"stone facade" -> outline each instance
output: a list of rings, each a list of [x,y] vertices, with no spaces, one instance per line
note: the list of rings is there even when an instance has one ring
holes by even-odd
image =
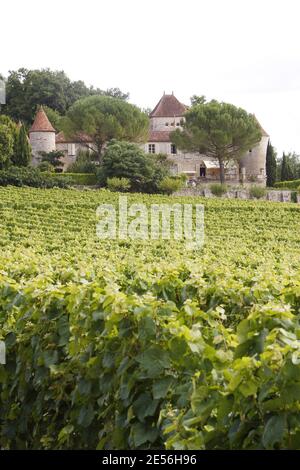
[[[37,166],[40,162],[41,158],[40,151],[50,152],[56,149],[55,132],[45,132],[30,132],[30,142],[32,149],[32,162],[33,166]]]
[[[149,136],[147,143],[142,146],[146,153],[162,153],[167,155],[171,165],[171,170],[174,175],[185,173],[189,179],[205,182],[219,181],[219,163],[208,156],[195,153],[185,153],[178,150],[171,142],[170,133],[177,128],[181,127],[187,107],[178,101],[174,95],[164,95],[150,114]],[[60,150],[65,154],[62,159],[64,171],[74,162],[79,151],[91,149],[94,144],[88,136],[83,134],[72,139],[67,139],[62,132],[56,134],[41,106],[29,133],[33,156],[33,165],[37,165],[40,161],[40,151],[49,152],[55,150]],[[259,144],[245,154],[238,165],[230,161],[225,168],[226,182],[250,184],[255,182],[266,185],[266,154],[269,137],[262,127],[262,138]]]
[[[181,127],[187,107],[178,101],[174,95],[165,95],[165,93],[150,115],[150,128],[148,141],[144,146],[144,150],[149,153],[162,153],[167,154],[169,160],[172,164],[172,170],[174,174],[184,173],[191,179],[204,182],[209,181],[219,181],[219,164],[211,158],[204,155],[193,153],[185,153],[181,152],[172,145],[169,135],[174,130]],[[232,162],[228,163],[225,169],[226,180],[233,182],[253,183],[266,185],[266,154],[269,137],[265,131],[261,128],[262,136],[260,143],[248,151],[246,155],[242,157],[239,165]]]

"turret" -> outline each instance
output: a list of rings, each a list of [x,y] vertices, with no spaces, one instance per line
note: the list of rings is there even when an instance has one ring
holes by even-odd
[[[267,148],[269,139],[269,135],[267,133],[258,122],[261,132],[262,136],[260,142],[246,153],[242,158],[240,162],[240,167],[242,175],[249,181],[256,181],[266,185],[266,160]]]
[[[34,121],[29,132],[30,143],[32,148],[32,164],[35,166],[39,164],[41,157],[39,152],[50,152],[56,150],[55,135],[55,130],[51,124],[42,106],[41,106],[37,113]]]

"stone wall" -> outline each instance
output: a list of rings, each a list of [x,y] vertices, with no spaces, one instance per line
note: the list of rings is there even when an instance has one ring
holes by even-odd
[[[201,196],[210,198],[211,197],[216,197],[212,193],[208,186],[205,188],[184,188],[177,192],[172,195],[177,196]],[[292,202],[291,195],[292,191],[285,191],[278,190],[274,191],[267,191],[266,196],[258,200],[267,200],[273,202]],[[242,199],[256,199],[250,197],[250,192],[246,189],[231,189],[221,197],[231,199],[235,198]],[[297,194],[297,201],[300,205],[300,194]]]

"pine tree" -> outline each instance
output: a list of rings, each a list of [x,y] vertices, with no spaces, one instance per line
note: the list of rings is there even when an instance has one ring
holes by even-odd
[[[269,187],[273,187],[276,181],[277,165],[276,156],[276,152],[270,141],[268,143],[266,159],[266,164],[267,182],[267,186]]]
[[[17,166],[22,167],[28,166],[30,162],[31,156],[31,148],[27,135],[26,130],[24,125],[22,124],[19,130],[17,138],[15,154],[13,159],[13,163]]]

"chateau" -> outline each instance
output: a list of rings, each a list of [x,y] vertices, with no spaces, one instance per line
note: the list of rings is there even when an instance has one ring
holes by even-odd
[[[145,151],[152,154],[162,153],[167,154],[169,159],[172,164],[171,168],[174,175],[184,173],[191,179],[203,181],[219,181],[219,163],[210,157],[196,153],[185,153],[176,148],[170,139],[170,133],[181,125],[181,122],[188,107],[181,103],[173,94],[164,94],[158,103],[150,114],[150,122],[148,140],[143,146]],[[77,152],[82,149],[93,148],[93,143],[89,136],[82,134],[76,138],[70,139],[66,138],[62,132],[56,133],[42,108],[40,107],[29,133],[33,156],[33,165],[37,165],[40,160],[39,152],[44,151],[48,152],[58,150],[64,153],[63,161],[65,169],[76,160]],[[226,181],[239,182],[239,181],[266,184],[266,155],[269,136],[261,127],[262,136],[261,141],[244,155],[238,165],[230,161],[225,168]]]

